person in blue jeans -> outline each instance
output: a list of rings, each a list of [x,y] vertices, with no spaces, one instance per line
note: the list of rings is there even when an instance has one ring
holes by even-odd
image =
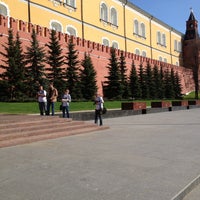
[[[47,97],[47,115],[50,115],[50,108],[51,108],[52,113],[51,115],[54,116],[54,107],[56,100],[57,102],[58,93],[57,89],[53,86],[53,83],[50,83]]]
[[[44,90],[42,85],[40,85],[39,88],[39,90],[37,94],[38,98],[39,109],[40,111],[40,115],[44,115],[44,113],[46,113],[47,104],[47,100],[46,96],[47,94],[46,90]]]
[[[71,101],[71,94],[70,96],[69,91],[70,90],[66,89],[62,97],[62,114],[63,118],[69,118],[69,105]]]
[[[97,93],[94,101],[95,107],[95,124],[98,124],[98,119],[99,121],[99,125],[101,126],[103,125],[102,114],[103,104],[104,102],[103,97],[98,94]]]

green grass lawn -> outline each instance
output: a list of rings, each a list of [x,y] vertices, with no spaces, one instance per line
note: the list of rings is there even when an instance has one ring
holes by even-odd
[[[0,102],[0,113],[3,114],[30,114],[39,113],[38,103],[36,102],[26,102],[22,103],[14,102]],[[90,110],[94,110],[95,106],[94,106],[92,101],[88,101],[90,102],[71,102],[70,105],[70,111],[79,111]],[[121,107],[121,102],[123,101],[105,101],[105,105],[107,109],[120,109]],[[60,112],[59,108],[60,104],[60,102],[56,102],[55,105],[55,112]],[[147,105],[150,105],[150,101],[148,102],[147,100]]]
[[[11,102],[0,102],[0,113],[5,114],[32,114],[37,113],[39,112],[38,103],[36,102],[27,102],[23,103]],[[70,111],[77,111],[90,110],[94,110],[95,106],[94,106],[92,101],[90,102],[71,102],[70,105]],[[116,108],[120,108],[121,106],[121,101],[109,101],[105,103],[105,106],[110,109]],[[60,112],[59,108],[60,104],[60,102],[56,102],[55,105],[55,112]]]
[[[23,103],[11,102],[0,102],[0,113],[3,114],[32,114],[39,113],[38,103],[36,102],[27,102]],[[94,106],[92,101],[87,101],[89,102],[71,102],[70,105],[70,111],[79,111],[90,110],[94,110]],[[120,109],[121,107],[121,103],[125,101],[105,101],[105,105],[107,109]],[[188,95],[182,98],[187,100],[190,99],[194,99],[194,92],[193,92]],[[60,112],[59,110],[60,102],[56,102],[55,105],[55,110],[56,112]],[[152,101],[148,100],[140,100],[142,101],[146,101],[148,107],[149,106],[150,106]]]

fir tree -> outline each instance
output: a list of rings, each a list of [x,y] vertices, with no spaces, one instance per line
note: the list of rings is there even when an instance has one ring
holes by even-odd
[[[67,49],[68,47],[68,52],[66,58],[67,61],[66,62],[67,67],[66,70],[67,88],[70,90],[70,93],[73,99],[79,99],[82,97],[81,90],[80,80],[79,73],[80,75],[79,67],[79,63],[78,59],[77,50],[75,50],[75,45],[72,40],[71,38],[68,43]]]
[[[146,97],[147,99],[151,99],[154,98],[155,89],[153,83],[153,76],[151,67],[149,63],[147,65],[144,74],[145,72],[145,77],[146,93]]]
[[[159,81],[160,83],[159,82],[158,95],[159,99],[161,99],[165,98],[165,87],[164,74],[162,66],[160,68],[160,73],[159,73],[160,75],[159,79],[161,80]]]
[[[28,86],[29,96],[31,97],[35,97],[39,85],[45,85],[46,83],[46,77],[44,65],[45,59],[45,55],[44,48],[39,46],[39,42],[38,42],[36,33],[34,29],[33,30],[31,37],[32,38],[30,47],[27,47],[26,57],[27,63],[27,68]]]
[[[175,74],[175,85],[174,89],[175,93],[175,97],[176,99],[180,99],[182,95],[182,89],[180,77],[179,76],[177,71]]]
[[[146,77],[144,76],[146,76],[143,68],[142,64],[140,64],[138,78],[140,84],[141,92],[142,96],[141,94],[142,99],[146,99],[147,97],[147,86],[145,80]]]
[[[5,70],[1,75],[3,82],[6,86],[4,89],[5,94],[4,96],[11,100],[23,100],[25,96],[24,91],[25,71],[25,66],[24,57],[18,33],[17,32],[16,41],[14,40],[12,31],[11,28],[8,32],[8,42],[6,46],[4,46],[5,50],[5,53],[1,52],[1,54],[6,59],[2,61],[6,64],[5,65],[1,65],[1,68]]]
[[[165,94],[165,98],[169,99],[173,99],[175,97],[174,93],[174,89],[173,86],[171,72],[170,74],[169,69],[167,69],[164,74],[164,78]]]
[[[88,100],[92,100],[95,95],[95,94],[97,90],[96,75],[96,70],[95,72],[94,67],[90,56],[85,53],[85,55],[84,59],[83,59],[81,64],[83,68],[83,69],[79,70],[81,71],[80,80],[81,78],[81,85],[82,95],[84,99]]]
[[[163,94],[163,87],[161,75],[157,65],[156,64],[153,68],[153,83],[154,87],[153,85],[154,89],[154,99],[162,99],[163,97],[162,92]]]
[[[121,51],[121,54],[119,60],[119,67],[121,83],[122,91],[122,98],[126,98],[125,99],[129,97],[129,93],[128,82],[127,74],[125,73],[127,73],[127,69],[124,54],[123,56],[123,51]]]
[[[138,77],[137,71],[133,60],[132,63],[129,79],[129,86],[131,95],[133,99],[140,99],[142,94],[141,95],[141,90],[139,82]]]
[[[109,63],[107,67],[109,71],[108,72],[108,76],[105,76],[108,80],[104,82],[107,84],[105,94],[107,98],[112,99],[120,99],[122,96],[122,87],[120,81],[120,75],[118,63],[115,50],[114,48],[111,48],[110,54]]]
[[[50,38],[50,42],[47,45],[48,49],[47,53],[47,63],[49,64],[49,68],[47,68],[48,73],[47,74],[48,79],[52,82],[53,82],[55,87],[58,89],[59,93],[61,93],[63,92],[65,88],[65,84],[66,84],[63,78],[63,71],[62,67],[64,63],[64,56],[62,56],[62,52],[61,45],[60,45],[58,37],[56,36],[56,32],[55,30],[51,30]]]

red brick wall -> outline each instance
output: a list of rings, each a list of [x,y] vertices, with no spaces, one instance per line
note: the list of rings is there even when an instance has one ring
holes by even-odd
[[[0,15],[0,35],[1,33],[0,42],[0,51],[5,51],[1,44],[5,44],[7,42],[8,32],[8,23],[10,28],[12,28],[15,37],[18,30],[21,39],[24,50],[26,50],[26,47],[30,45],[30,41],[32,30],[34,27],[38,35],[38,40],[40,41],[40,45],[45,47],[45,45],[49,40],[49,34],[50,30],[47,28],[38,26],[38,25],[29,24],[20,20],[17,20],[12,18],[8,18]],[[94,42],[85,40],[78,38],[74,37],[73,41],[75,44],[78,51],[78,55],[80,60],[82,60],[85,52],[89,53],[96,71],[97,71],[97,82],[100,94],[102,92],[102,83],[106,80],[105,77],[108,71],[106,67],[109,61],[110,55],[110,48]],[[183,67],[177,66],[172,65],[155,60],[139,56],[129,52],[123,52],[126,60],[126,64],[128,69],[128,76],[130,71],[133,59],[137,69],[141,63],[145,66],[148,62],[152,66],[157,65],[158,67],[163,66],[163,70],[173,68],[175,72],[177,71],[180,77],[182,82],[181,82],[184,94],[190,91],[194,90],[194,85],[192,75],[192,71]],[[67,48],[67,44],[69,37],[67,34],[59,33],[58,34],[63,51],[66,56]],[[118,58],[120,55],[120,50],[116,51]],[[0,64],[2,64],[2,57],[0,60]]]

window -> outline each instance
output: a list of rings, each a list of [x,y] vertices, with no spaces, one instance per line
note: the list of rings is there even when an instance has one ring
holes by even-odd
[[[174,50],[177,51],[178,49],[178,44],[177,40],[174,40]]]
[[[115,8],[111,8],[111,24],[115,25],[116,27],[117,25],[117,12]]]
[[[106,21],[107,23],[108,19],[108,11],[107,7],[105,3],[102,3],[101,6],[100,11],[101,9],[101,20]]]
[[[163,62],[162,61],[162,57],[160,56],[159,56],[159,61]]]
[[[119,49],[119,46],[117,42],[113,41],[112,43],[112,47],[116,49]]]
[[[182,47],[181,42],[178,42],[178,51],[181,52],[182,51]]]
[[[163,62],[167,63],[167,59],[165,58],[164,57]]]
[[[166,46],[166,35],[164,34],[162,34],[162,43],[160,43],[164,46]]]
[[[160,44],[161,44],[161,33],[159,32],[157,32],[157,43]]]
[[[142,56],[145,57],[146,57],[146,52],[144,51],[142,51]]]
[[[135,49],[135,53],[136,55],[140,55],[140,50],[139,49]]]
[[[72,26],[67,26],[67,31],[66,29],[67,34],[71,35],[76,37],[77,35],[77,33],[76,29]]]
[[[109,46],[109,40],[107,38],[103,38],[103,40],[102,44],[105,46]]]
[[[59,22],[55,21],[52,21],[50,24],[51,29],[56,30],[54,31],[62,32],[62,26]]]
[[[166,47],[166,35],[163,33],[162,35],[161,32],[158,31],[157,34],[157,44],[161,45],[162,46]]]
[[[144,38],[146,38],[146,34],[145,27],[144,23],[141,23],[140,27],[141,31],[141,36]]]
[[[65,0],[65,3],[70,6],[75,8],[75,0]]]
[[[2,4],[0,4],[0,14],[4,16],[8,16],[8,11],[6,6]]]
[[[139,34],[139,28],[138,21],[136,20],[134,20],[134,34],[140,35]]]

